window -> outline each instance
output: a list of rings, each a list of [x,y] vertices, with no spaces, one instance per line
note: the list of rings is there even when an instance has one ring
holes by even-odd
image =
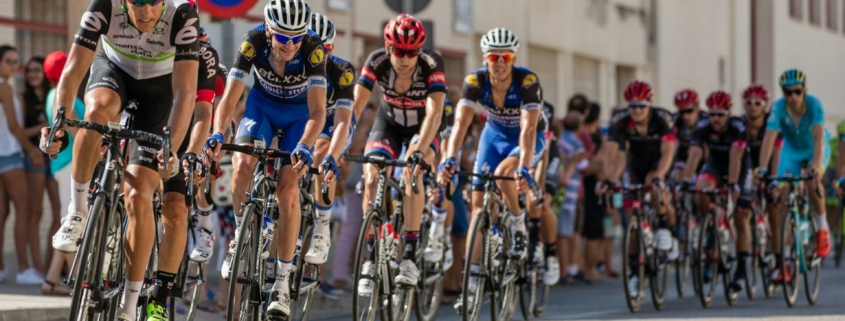
[[[22,62],[25,63],[30,57],[37,56],[43,57],[52,52],[57,50],[68,51],[70,43],[66,32],[35,30],[22,27],[16,27],[16,43],[17,43]],[[15,16],[17,19],[42,25],[63,27],[69,25],[67,22],[67,0],[16,0],[15,7]],[[52,8],[49,10],[44,10],[44,8]]]
[[[812,25],[819,26],[821,25],[821,6],[819,2],[819,0],[810,0],[809,3],[809,16],[810,22]]]
[[[829,30],[836,32],[838,29],[838,12],[837,4],[840,0],[827,0],[826,7],[826,24]]]
[[[790,17],[800,20],[804,17],[802,17],[803,2],[800,0],[790,0],[789,3],[789,13]]]
[[[460,89],[462,85],[462,82],[466,74],[465,60],[463,56],[441,54],[443,60],[446,79],[446,84],[450,87],[454,87]]]

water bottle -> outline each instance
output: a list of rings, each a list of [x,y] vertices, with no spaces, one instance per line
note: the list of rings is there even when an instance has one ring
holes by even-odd
[[[653,240],[653,232],[649,225],[648,221],[644,220],[641,223],[642,234],[644,238],[644,242],[646,251],[648,255],[652,255],[651,254],[653,250],[652,244]]]
[[[809,242],[810,235],[808,219],[806,216],[804,216],[800,218],[800,227],[802,238],[802,244],[806,246]]]
[[[757,217],[755,226],[757,233],[758,238],[757,242],[761,248],[765,248],[765,246],[767,242],[767,232],[763,216],[762,215]]]
[[[613,205],[613,207],[617,209],[621,209],[623,206],[623,197],[622,193],[613,193],[612,199]]]
[[[275,272],[274,274],[275,268],[275,258],[267,258],[265,264],[265,277],[268,279],[275,279]]]
[[[262,247],[263,251],[261,255],[262,259],[266,259],[269,255],[269,250],[272,243],[274,231],[274,223],[272,218],[267,214],[265,214],[262,229]]]

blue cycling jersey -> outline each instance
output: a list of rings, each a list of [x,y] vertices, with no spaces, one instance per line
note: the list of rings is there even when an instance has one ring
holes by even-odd
[[[511,86],[508,89],[504,98],[503,106],[496,106],[493,98],[492,85],[488,80],[488,70],[486,66],[474,71],[465,77],[463,88],[463,97],[458,104],[474,107],[476,103],[480,103],[488,113],[488,124],[497,131],[504,134],[510,139],[518,139],[520,131],[520,121],[521,111],[540,108],[543,103],[541,88],[538,77],[526,67],[513,67]],[[544,114],[541,114],[538,129],[545,130]]]
[[[765,126],[769,130],[779,131],[783,135],[784,143],[784,150],[801,151],[813,150],[814,142],[812,131],[812,127],[816,125],[824,125],[824,112],[822,104],[819,99],[812,95],[806,94],[805,103],[805,112],[797,121],[793,116],[789,114],[786,100],[782,97],[774,103],[772,111]],[[827,142],[827,136],[824,141]]]

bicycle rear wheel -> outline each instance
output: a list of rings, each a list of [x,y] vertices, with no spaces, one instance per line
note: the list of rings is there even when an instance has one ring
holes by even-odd
[[[431,263],[425,261],[424,256],[424,249],[426,249],[430,240],[431,215],[427,207],[423,214],[423,218],[421,223],[419,249],[423,250],[417,254],[417,266],[420,267],[420,280],[414,298],[414,309],[416,314],[417,320],[426,321],[434,320],[440,307],[445,279],[445,273],[444,269],[445,255],[442,256],[440,261]],[[440,240],[442,244],[447,245],[446,235],[444,232]]]
[[[493,270],[492,263],[491,254],[495,253],[491,247],[489,212],[485,210],[478,214],[476,218],[470,234],[469,245],[467,249],[467,259],[463,270],[462,283],[463,293],[460,298],[462,306],[461,311],[458,311],[461,316],[463,321],[475,321],[479,320],[486,290],[485,289],[489,276],[485,274]],[[474,258],[478,258],[480,267],[480,272],[472,272],[472,262]],[[470,296],[471,289],[475,289],[474,296]]]
[[[679,298],[683,298],[686,294],[687,281],[688,281],[690,274],[690,266],[689,243],[690,232],[689,223],[689,211],[683,210],[680,216],[680,220],[677,224],[679,230],[677,234],[679,238],[678,242],[679,246],[679,257],[674,261],[676,287],[677,293]]]
[[[624,235],[622,247],[622,260],[623,264],[622,269],[622,276],[624,292],[626,296],[626,303],[630,311],[634,313],[638,311],[643,303],[645,298],[645,266],[643,263],[645,255],[645,249],[643,245],[639,219],[635,216],[630,216]],[[630,286],[632,277],[637,277],[638,283],[636,289],[636,293],[631,292]],[[636,254],[631,251],[632,246],[636,247]]]
[[[803,248],[805,271],[802,273],[804,278],[806,296],[810,305],[815,305],[818,298],[821,278],[821,267],[822,259],[818,256],[816,251],[817,237],[817,226],[814,218],[807,218],[808,239],[804,243]]]
[[[365,216],[358,239],[356,250],[355,259],[353,263],[354,270],[353,275],[353,285],[352,289],[353,293],[353,321],[373,321],[379,313],[379,302],[381,286],[380,270],[378,266],[374,268],[372,273],[366,274],[362,270],[362,265],[369,260],[371,251],[373,260],[369,263],[376,264],[380,261],[379,252],[379,248],[381,240],[377,235],[381,230],[382,222],[378,212],[371,210]],[[369,280],[372,285],[369,293],[363,293],[358,290],[361,286],[363,279]],[[373,235],[373,244],[368,244],[368,238]]]
[[[715,249],[719,252],[718,256],[719,258],[720,274],[722,274],[723,286],[723,290],[727,302],[729,306],[734,306],[738,300],[739,293],[733,290],[731,286],[733,276],[738,266],[737,255],[735,251],[735,246],[731,246],[732,237],[727,244],[723,244],[721,239],[717,238],[718,245]]]
[[[257,263],[260,256],[259,241],[261,234],[260,229],[263,218],[256,204],[249,202],[243,209],[244,216],[238,229],[235,252],[231,263],[229,279],[229,288],[226,317],[227,321],[249,321],[258,320],[263,317],[260,312],[261,308],[261,299],[264,289],[260,287],[258,278],[266,277],[260,273]],[[259,304],[250,304],[252,298],[258,299]]]
[[[501,217],[498,225],[503,237],[502,258],[497,268],[494,264],[492,270],[494,275],[491,281],[495,284],[494,288],[499,288],[491,293],[491,312],[492,320],[510,320],[516,312],[517,288],[516,282],[518,278],[518,265],[521,260],[512,259],[506,254],[511,252],[511,246],[512,242],[511,237],[511,232],[509,226],[503,226]]]
[[[520,265],[520,279],[518,280],[519,286],[518,293],[520,306],[524,320],[531,320],[534,315],[534,312],[536,308],[536,294],[538,285],[537,282],[537,270],[532,267],[533,263],[526,262]]]
[[[538,281],[536,282],[540,288],[535,292],[537,293],[535,301],[534,316],[540,318],[538,317],[542,317],[548,305],[549,301],[549,294],[551,286],[544,283],[542,279],[544,274],[544,270],[538,268],[536,275]]]
[[[100,240],[105,213],[106,197],[103,193],[96,195],[88,214],[88,219],[83,235],[83,240],[82,245],[78,248],[73,265],[76,269],[76,273],[69,283],[72,283],[72,298],[70,315],[68,320],[92,320],[96,318],[96,313],[92,314],[88,306],[88,302],[92,292],[88,287],[84,287],[83,284],[95,285],[97,288],[101,281],[101,272],[99,259],[100,247]]]
[[[764,236],[760,235],[756,228],[756,223],[759,209],[753,209],[749,224],[751,233],[751,246],[748,264],[746,270],[746,276],[745,283],[747,299],[752,300],[756,297],[756,287],[761,278],[761,269],[760,265],[761,263],[759,259],[765,250],[762,248],[762,244],[758,241]]]
[[[699,263],[697,269],[698,275],[697,277],[700,283],[698,296],[704,308],[709,308],[712,304],[715,293],[720,261],[718,248],[719,244],[718,239],[718,232],[716,226],[715,216],[710,212],[703,218],[699,237],[697,259]]]
[[[800,267],[798,265],[803,248],[795,245],[802,241],[796,238],[802,237],[797,233],[797,226],[795,220],[795,213],[791,212],[787,212],[784,216],[784,223],[783,223],[781,243],[782,255],[780,265],[784,276],[783,285],[784,297],[789,307],[793,306],[797,299],[800,282],[798,275]]]

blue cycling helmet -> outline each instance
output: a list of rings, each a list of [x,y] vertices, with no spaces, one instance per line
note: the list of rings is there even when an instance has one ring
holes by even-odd
[[[788,69],[781,75],[779,79],[779,83],[781,87],[788,87],[798,85],[805,85],[806,78],[804,73],[797,69]]]

